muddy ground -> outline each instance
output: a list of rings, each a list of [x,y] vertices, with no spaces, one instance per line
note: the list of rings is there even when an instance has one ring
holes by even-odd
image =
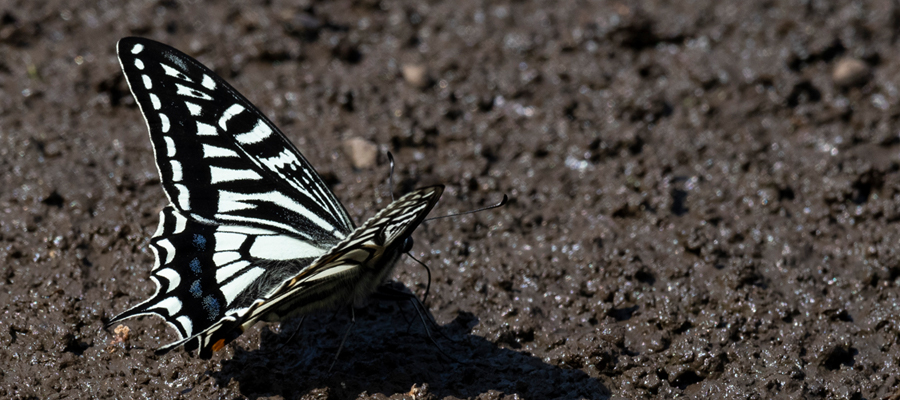
[[[379,0],[214,2],[178,1],[107,2],[3,0],[0,11],[0,398],[25,398],[526,398],[792,398],[879,399],[900,397],[900,42],[900,9],[895,2],[552,1],[432,2]],[[179,350],[159,357],[151,351],[177,337],[158,317],[128,320],[129,338],[117,343],[108,319],[152,294],[150,239],[165,201],[143,121],[114,56],[116,40],[129,34],[149,37],[183,49],[222,75],[274,120],[323,175],[358,223],[388,203],[386,150],[397,157],[397,193],[439,182],[448,186],[433,215],[472,209],[511,196],[506,208],[428,223],[416,232],[413,254],[432,267],[433,277],[427,306],[439,325],[432,343],[410,304],[377,299],[356,310],[356,323],[332,371],[328,370],[351,319],[347,310],[256,326],[207,362]],[[377,165],[355,169],[342,144],[355,137],[378,145]],[[393,274],[397,285],[423,295],[427,278],[423,268],[405,259]]]

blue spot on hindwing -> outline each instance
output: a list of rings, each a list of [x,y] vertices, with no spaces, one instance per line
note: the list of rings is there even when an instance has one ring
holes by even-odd
[[[199,278],[193,282],[189,290],[192,295],[196,298],[200,298],[202,295],[202,290]]]
[[[195,247],[196,247],[198,251],[205,251],[207,241],[205,237],[203,235],[199,234],[194,234],[193,243]]]
[[[201,272],[201,265],[199,259],[195,257],[189,264],[192,271],[196,274],[200,274]]]
[[[203,299],[202,303],[205,310],[209,313],[209,317],[210,321],[215,321],[219,315],[219,309],[220,311],[219,302],[212,295],[208,295]]]

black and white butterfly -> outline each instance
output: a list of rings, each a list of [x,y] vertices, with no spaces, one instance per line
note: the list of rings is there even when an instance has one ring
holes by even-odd
[[[158,230],[149,243],[157,258],[150,275],[157,287],[152,297],[111,319],[109,324],[140,315],[158,315],[177,330],[180,339],[157,350],[160,354],[182,345],[189,351],[199,349],[199,357],[208,358],[259,320],[278,321],[290,316],[348,304],[371,294],[389,275],[400,255],[412,247],[411,235],[442,195],[443,185],[418,189],[397,199],[357,229],[342,205],[299,151],[260,111],[221,78],[194,59],[169,46],[148,39],[131,37],[120,40],[116,49],[129,86],[147,123],[162,184],[170,203],[161,211]]]

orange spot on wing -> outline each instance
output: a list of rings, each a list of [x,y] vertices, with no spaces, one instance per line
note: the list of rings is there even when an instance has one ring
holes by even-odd
[[[213,344],[212,348],[213,352],[215,352],[221,350],[225,345],[225,340],[223,339],[219,339],[218,341]]]

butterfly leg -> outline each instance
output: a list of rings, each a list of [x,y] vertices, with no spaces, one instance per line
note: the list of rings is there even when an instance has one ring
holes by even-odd
[[[289,338],[280,345],[279,344],[278,350],[279,350],[283,347],[291,342],[293,338],[300,329],[306,317],[306,315],[300,316],[300,320],[297,326],[293,330],[290,335]]]
[[[429,341],[438,349],[441,354],[454,361],[459,361],[455,358],[447,354],[437,342],[428,327],[429,323],[433,326],[438,333],[445,339],[452,342],[457,342],[448,337],[439,329],[439,325],[427,311],[421,301],[414,294],[401,291],[390,286],[384,285],[379,287],[376,293],[379,297],[396,301],[403,300],[408,300],[413,306],[422,324]]]
[[[352,328],[355,324],[355,312],[353,306],[351,306],[351,322],[343,336],[336,354],[335,355],[334,359],[329,368],[328,371],[330,373],[338,359],[339,355]]]
[[[414,301],[411,299],[415,298],[415,295],[392,287],[389,283],[385,283],[377,288],[375,293],[371,295],[374,298],[397,302],[406,301]],[[408,319],[405,314],[400,314],[408,324],[406,333],[409,334],[413,320]]]
[[[410,252],[406,252],[405,254],[415,261],[423,267],[424,267],[427,273],[427,282],[425,293],[421,301],[422,305],[426,300],[427,302],[428,295],[430,291],[430,286],[432,278],[431,271],[429,267],[424,263],[413,256]]]

